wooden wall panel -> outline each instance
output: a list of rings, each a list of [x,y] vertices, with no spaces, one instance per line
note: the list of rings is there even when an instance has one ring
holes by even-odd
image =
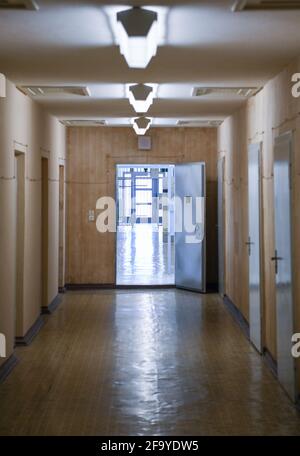
[[[180,128],[153,128],[149,133],[152,140],[152,151],[139,151],[137,147],[137,136],[131,128],[90,128],[70,127],[68,131],[67,174],[67,239],[66,282],[73,284],[111,284],[115,282],[115,233],[109,233],[99,234],[94,223],[88,222],[88,210],[96,208],[96,202],[99,197],[106,196],[115,197],[115,172],[116,164],[133,163],[147,164],[156,163],[174,163],[200,161],[205,161],[207,166],[207,191],[209,209],[208,244],[208,280],[212,283],[217,283],[217,258],[216,215],[217,194],[216,190],[217,180],[217,134],[216,129]]]
[[[244,243],[247,238],[248,229],[247,210],[247,194],[248,190],[247,177],[247,149],[249,144],[261,141],[263,146],[262,157],[262,194],[263,212],[262,216],[263,242],[262,248],[263,262],[263,290],[264,300],[263,333],[264,345],[276,360],[276,325],[275,280],[274,265],[271,260],[274,252],[273,159],[274,155],[273,146],[275,137],[287,131],[293,130],[295,134],[295,147],[293,161],[293,178],[294,196],[299,194],[300,188],[300,121],[299,116],[300,100],[291,96],[291,75],[300,70],[300,60],[298,59],[267,84],[258,95],[247,102],[244,107],[224,121],[218,132],[218,145],[219,155],[226,155],[226,189],[225,193],[226,207],[226,293],[240,310],[247,320],[249,314],[248,291],[248,258]],[[296,324],[295,331],[300,332],[300,206],[295,196],[293,208],[295,281]]]
[[[16,257],[14,253],[16,244],[15,235],[16,226],[15,195],[16,185],[15,172],[15,152],[20,151],[25,154],[25,220],[24,243],[24,290],[22,327],[18,335],[23,337],[40,315],[41,308],[41,152],[46,153],[49,158],[49,178],[51,183],[49,191],[49,218],[51,222],[49,226],[49,266],[48,270],[49,294],[48,305],[57,294],[58,270],[58,243],[57,238],[58,228],[58,158],[64,158],[65,150],[65,127],[56,119],[47,113],[43,108],[28,97],[23,95],[11,82],[6,80],[6,98],[0,98],[0,210],[1,215],[0,232],[0,250],[1,254],[0,273],[0,332],[6,335],[7,349],[7,358],[14,352],[15,320],[14,312],[16,296]],[[0,365],[6,360],[0,359]]]

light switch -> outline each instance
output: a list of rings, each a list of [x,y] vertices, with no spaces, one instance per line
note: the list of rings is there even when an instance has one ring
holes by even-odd
[[[5,77],[1,72],[0,74],[0,96],[1,98],[5,98],[6,96],[6,81]]]
[[[88,215],[88,221],[91,222],[95,221],[95,211],[93,210],[89,210]]]

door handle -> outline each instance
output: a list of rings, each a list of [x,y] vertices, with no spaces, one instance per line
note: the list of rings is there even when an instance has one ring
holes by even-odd
[[[275,273],[277,276],[278,272],[278,262],[283,260],[283,258],[278,256],[278,252],[276,249],[275,252],[274,257],[270,258],[272,259],[270,260],[275,262]]]
[[[195,227],[195,231],[194,231],[196,238],[196,239],[201,241],[202,239],[203,234],[202,231],[203,231],[202,228],[202,224],[198,223],[196,223]]]
[[[251,239],[249,235],[248,240],[248,241],[244,243],[248,246],[248,254],[250,257],[251,253],[251,245],[254,245],[254,242],[251,242]]]

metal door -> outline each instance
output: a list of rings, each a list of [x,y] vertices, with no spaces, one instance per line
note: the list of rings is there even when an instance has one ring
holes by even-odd
[[[277,359],[278,379],[292,400],[295,401],[295,361],[291,354],[292,344],[291,340],[294,329],[294,321],[292,267],[292,238],[291,234],[292,230],[291,217],[291,176],[292,134],[288,133],[275,139],[274,158],[274,189],[275,235],[275,251],[272,260],[274,264],[276,279],[276,305],[277,327]]]
[[[261,311],[262,307],[261,298],[261,258],[260,235],[260,184],[260,165],[261,143],[250,145],[248,149],[248,225],[249,229],[248,239],[246,243],[248,245],[249,265],[249,309],[250,331],[250,340],[260,353],[262,349],[261,332]]]
[[[224,287],[224,275],[225,247],[224,224],[224,173],[225,157],[223,157],[218,160],[218,275],[219,293],[223,296],[225,292]]]
[[[206,292],[205,253],[205,167],[205,163],[189,163],[185,164],[176,165],[175,170],[175,275],[175,282],[176,286],[202,292]]]

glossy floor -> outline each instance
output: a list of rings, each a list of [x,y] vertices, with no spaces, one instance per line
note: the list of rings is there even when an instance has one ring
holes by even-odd
[[[158,228],[156,224],[136,224],[133,228],[130,226],[122,226],[118,227],[117,260],[117,285],[165,285],[174,284],[174,245],[169,237],[167,242],[163,242],[163,231],[161,226]]]
[[[16,349],[21,362],[0,387],[0,435],[209,435],[300,434],[300,417],[261,358],[248,342],[218,297],[214,295],[200,295],[173,289],[158,291],[100,291],[96,293],[68,292],[55,314],[47,318],[46,324],[31,346]]]

